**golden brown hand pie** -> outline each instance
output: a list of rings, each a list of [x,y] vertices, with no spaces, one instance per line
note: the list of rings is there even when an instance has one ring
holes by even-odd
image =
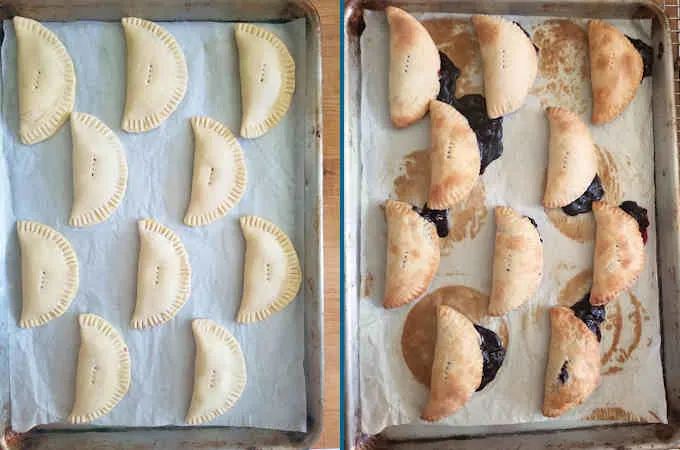
[[[627,37],[615,27],[599,20],[590,20],[588,26],[588,33],[590,66],[593,101],[592,120],[593,124],[600,124],[610,121],[621,113],[633,99],[643,77],[644,68],[642,57]]]
[[[389,26],[390,35],[389,99],[391,120],[395,126],[401,128],[406,127],[420,119],[427,113],[430,100],[435,99],[439,92],[439,79],[440,59],[438,50],[431,37],[423,25],[409,14],[401,9],[389,6],[385,10]]]
[[[595,145],[587,125],[574,113],[566,109],[558,107],[550,107],[546,110],[550,125],[549,158],[546,186],[544,192],[543,205],[547,208],[558,208],[566,206],[577,199],[587,190],[597,173],[598,161]]]
[[[596,388],[599,380],[601,364],[600,359],[599,344],[596,336],[569,308],[558,306],[551,309],[551,336],[548,361],[546,370],[543,409],[543,415],[550,417],[556,417],[581,404]]]
[[[440,420],[460,410],[481,383],[483,367],[483,359],[480,347],[479,336],[471,321],[451,307],[443,305],[438,308],[437,325],[437,334],[430,386],[429,400],[422,413],[421,418],[431,422]]]
[[[388,230],[387,243],[387,257],[386,280],[384,303],[384,308],[394,308],[402,306],[416,299],[426,291],[433,279],[439,265],[440,258],[439,239],[434,225],[423,218],[407,203],[388,199],[385,203],[385,212]]]
[[[538,58],[534,47],[530,39],[517,24],[497,16],[475,15],[472,19],[479,40],[484,74],[484,93],[486,100],[487,111],[489,118],[497,118],[518,110],[523,104],[536,77],[538,65]]]
[[[495,207],[496,229],[493,269],[492,286],[489,305],[489,314],[499,316],[517,308],[531,299],[540,285],[543,263],[543,252],[540,234],[529,218],[521,216],[510,207]]]
[[[596,223],[595,248],[593,266],[593,285],[591,295],[591,305],[604,305],[632,286],[641,273],[645,263],[645,254],[643,238],[639,230],[638,222],[622,209],[617,206],[598,201],[593,203],[593,210]]]
[[[453,107],[441,101],[432,100],[430,104],[431,136],[432,148],[430,153],[431,169],[431,178],[428,205],[431,209],[441,210],[450,208],[466,198],[479,177],[480,169],[480,155],[476,136],[465,117]]]

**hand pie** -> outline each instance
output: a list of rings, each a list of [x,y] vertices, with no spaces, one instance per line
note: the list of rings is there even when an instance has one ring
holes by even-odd
[[[596,388],[599,380],[601,367],[599,345],[598,341],[595,335],[569,308],[559,306],[551,308],[551,335],[548,361],[546,370],[543,409],[543,415],[549,417],[556,417],[581,404]]]
[[[113,131],[95,117],[84,113],[72,112],[71,117],[71,124],[73,147],[73,174],[74,200],[69,225],[79,227],[92,225],[105,221],[119,206],[126,192],[128,176],[128,169],[125,152],[119,139]]]
[[[429,400],[422,413],[421,418],[431,422],[440,420],[460,410],[479,386],[482,379],[483,359],[480,347],[479,336],[471,321],[451,307],[443,305],[438,308],[437,326],[437,334],[430,386]]]
[[[522,305],[532,298],[540,284],[543,264],[543,252],[541,238],[537,228],[530,218],[521,216],[509,207],[495,207],[496,229],[493,269],[492,286],[489,304],[489,315],[500,316]]]
[[[37,21],[17,16],[13,20],[17,41],[17,59],[18,71],[17,76],[19,104],[19,134],[22,143],[28,145],[42,141],[50,137],[64,124],[74,107],[76,78],[73,63],[66,49],[57,36]]]
[[[530,39],[518,25],[499,16],[473,15],[472,20],[479,40],[482,59],[484,78],[484,91],[489,119],[497,118],[516,111],[522,106],[537,75],[538,59],[535,49]]]
[[[76,377],[75,399],[72,410],[68,418],[69,422],[75,424],[87,423],[107,414],[118,404],[128,391],[130,383],[131,373],[130,355],[127,346],[118,332],[107,322],[102,318],[94,314],[80,314],[78,318],[80,326],[81,343],[78,358]]]
[[[226,215],[230,209],[238,203],[242,196],[246,186],[247,174],[243,152],[238,142],[229,129],[220,123],[210,118],[196,116],[191,119],[195,143],[193,177],[190,202],[184,219],[185,225],[196,226],[208,224]]]
[[[42,325],[63,314],[70,305],[78,290],[79,284],[79,267],[77,257],[71,245],[62,235],[51,228],[36,222],[26,221],[17,221],[17,229],[21,252],[22,294],[22,310],[19,325],[23,328],[29,328]]]
[[[239,56],[239,68],[241,84],[242,109],[241,136],[247,138],[255,138],[265,134],[280,121],[289,109],[295,88],[295,63],[285,44],[274,34],[260,27],[250,24],[240,23],[235,25],[235,33]]]
[[[440,58],[438,50],[429,33],[422,24],[406,12],[396,7],[388,6],[385,10],[389,26],[390,42],[389,95],[390,113],[393,124],[399,128],[407,127],[420,119],[427,113],[430,101],[436,98],[440,90],[439,80]]]
[[[599,20],[590,20],[588,26],[589,55],[593,101],[592,120],[593,124],[600,124],[610,121],[621,113],[633,99],[643,77],[643,60],[639,53],[629,39],[615,27]]]
[[[593,210],[596,223],[595,248],[593,267],[593,284],[591,294],[591,304],[596,305],[604,305],[624,291],[632,286],[641,273],[645,263],[645,253],[643,240],[637,221],[622,209],[616,206],[599,201],[593,203]]]
[[[299,290],[301,282],[301,269],[297,254],[292,243],[286,234],[272,223],[256,216],[243,216],[240,220],[241,226],[246,242],[246,250],[244,266],[243,294],[239,311],[237,317],[237,322],[244,323],[260,321],[281,310],[294,300]]]
[[[566,109],[558,107],[548,107],[547,114],[550,124],[549,159],[546,184],[543,201],[543,206],[550,208],[564,207],[580,197],[586,191],[597,174],[598,162],[595,145],[587,125],[581,121],[578,115]]]
[[[431,135],[432,148],[430,153],[431,169],[431,178],[428,204],[431,209],[442,210],[450,208],[467,198],[480,173],[480,154],[476,136],[465,117],[450,105],[433,99],[430,103]]]
[[[171,34],[155,23],[141,19],[128,17],[121,20],[125,35],[127,51],[127,84],[126,101],[121,128],[125,131],[137,133],[147,131],[158,127],[175,111],[185,95],[188,81],[188,73],[185,58],[181,48]]]
[[[137,299],[131,322],[131,328],[139,329],[157,326],[170,320],[186,302],[190,294],[191,280],[191,270],[188,255],[178,236],[171,230],[152,219],[138,220],[138,226],[140,237],[140,246],[138,266]]]
[[[386,281],[384,301],[384,308],[394,308],[402,306],[414,300],[424,293],[431,283],[439,266],[440,258],[439,240],[435,225],[421,217],[408,203],[392,200],[387,200],[384,207],[387,224],[387,252]]]
[[[196,347],[194,387],[190,406],[185,419],[186,424],[195,425],[212,420],[228,411],[239,399],[245,387],[247,377],[245,360],[240,347],[238,343],[228,330],[209,319],[193,319],[192,326]]]

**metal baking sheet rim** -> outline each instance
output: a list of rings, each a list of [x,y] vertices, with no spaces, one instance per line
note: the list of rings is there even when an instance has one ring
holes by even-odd
[[[79,430],[34,429],[26,433],[16,433],[11,430],[9,414],[9,384],[0,387],[2,434],[0,438],[0,449],[47,448],[157,448],[170,449],[199,448],[310,447],[318,438],[322,428],[324,357],[323,351],[324,283],[323,252],[323,182],[321,60],[321,28],[319,15],[310,0],[266,0],[243,2],[230,2],[226,0],[212,0],[197,2],[182,0],[151,1],[141,5],[126,1],[84,1],[72,8],[46,0],[9,0],[0,5],[0,20],[22,15],[40,20],[117,20],[128,15],[139,15],[152,20],[220,20],[227,21],[286,20],[302,17],[306,18],[307,52],[310,78],[307,84],[308,111],[307,116],[309,125],[305,143],[305,178],[304,219],[305,235],[314,237],[306,240],[303,290],[305,305],[305,367],[307,398],[307,432],[290,432],[244,427],[202,427],[106,428]],[[0,329],[0,366],[0,373],[8,373],[7,329]]]
[[[346,271],[344,275],[345,307],[344,339],[345,349],[345,426],[344,435],[346,448],[367,449],[441,449],[443,445],[464,449],[495,448],[588,448],[619,447],[644,449],[670,448],[680,443],[680,348],[674,344],[680,341],[680,226],[679,218],[680,182],[676,121],[674,72],[670,23],[660,4],[651,1],[617,0],[591,1],[567,0],[548,2],[537,0],[459,1],[449,0],[389,2],[415,12],[441,12],[542,15],[612,18],[617,17],[648,17],[653,19],[653,47],[655,51],[654,84],[652,93],[657,231],[660,243],[658,253],[663,363],[669,424],[620,424],[563,430],[497,433],[422,440],[413,439],[401,441],[391,440],[382,434],[370,436],[361,432],[361,408],[359,390],[359,327],[358,314],[361,284],[359,261],[361,249],[360,182],[361,178],[360,121],[361,78],[359,37],[363,28],[362,13],[364,9],[382,9],[386,2],[348,0],[345,5],[345,56],[345,109],[344,161],[345,193],[344,199],[345,223],[344,243]]]

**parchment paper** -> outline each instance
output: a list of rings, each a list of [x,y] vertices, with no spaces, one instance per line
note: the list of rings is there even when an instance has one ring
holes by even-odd
[[[541,206],[549,132],[544,105],[565,105],[571,93],[546,94],[544,88],[552,81],[570,83],[574,70],[560,73],[557,80],[547,80],[543,66],[532,93],[521,110],[504,118],[504,154],[490,165],[482,177],[482,209],[488,210],[472,221],[454,222],[451,227],[469,227],[461,233],[469,237],[448,244],[429,292],[446,285],[464,285],[489,294],[495,229],[492,207],[506,204],[535,219],[544,241],[544,277],[535,298],[527,305],[505,316],[509,341],[505,361],[495,380],[480,393],[475,393],[462,410],[437,424],[449,425],[450,434],[479,432],[480,427],[530,423],[522,429],[586,426],[608,421],[666,421],[666,407],[661,365],[655,229],[651,105],[652,79],[646,78],[625,113],[609,124],[591,128],[595,141],[610,154],[617,167],[621,199],[634,200],[649,210],[650,221],[646,268],[628,296],[624,294],[607,310],[609,321],[603,328],[602,359],[608,357],[598,389],[580,406],[548,424],[541,413],[545,369],[550,334],[548,313],[569,280],[592,266],[593,243],[569,239],[554,226]],[[403,360],[400,343],[403,325],[411,306],[390,310],[383,309],[386,226],[381,204],[386,198],[397,198],[394,178],[414,176],[424,170],[409,153],[428,148],[430,124],[427,117],[407,129],[398,130],[390,124],[387,99],[389,51],[388,27],[383,12],[365,12],[366,28],[361,38],[362,78],[361,122],[362,174],[362,300],[360,304],[360,353],[362,432],[373,434],[395,424],[426,424],[418,419],[427,399],[428,389],[416,381]],[[611,21],[628,35],[650,42],[650,21]],[[549,18],[512,17],[531,33]],[[591,96],[587,77],[584,91],[577,86],[574,91],[586,94],[582,117],[589,124]],[[433,14],[417,18],[453,17]],[[604,354],[610,347],[613,355]]]
[[[272,221],[291,237],[301,259],[304,254],[302,202],[303,196],[303,153],[298,149],[305,132],[305,24],[303,19],[284,24],[262,24],[284,40],[296,61],[296,90],[290,111],[271,132],[255,140],[240,139],[246,159],[250,182],[240,203],[224,218],[205,227],[189,228],[182,223],[190,192],[194,149],[189,117],[200,114],[216,118],[237,134],[240,124],[240,88],[237,51],[231,23],[163,23],[184,50],[189,72],[188,92],[176,112],[158,129],[142,134],[128,134],[119,130],[125,97],[125,43],[121,24],[100,22],[46,23],[61,39],[74,61],[77,79],[76,110],[96,115],[119,135],[126,150],[129,168],[128,190],[120,207],[106,223],[78,230],[67,225],[72,201],[71,142],[69,123],[50,139],[35,146],[22,146],[17,137],[16,52],[15,34],[11,22],[4,23],[5,37],[2,47],[4,157],[0,161],[8,169],[11,191],[2,190],[2,197],[11,197],[11,220],[1,223],[7,270],[0,279],[3,307],[10,307],[11,417],[13,430],[21,432],[37,425],[64,421],[72,406],[79,339],[77,315],[83,312],[98,313],[122,333],[131,353],[132,378],[129,392],[111,413],[92,425],[143,426],[182,425],[191,398],[195,352],[190,323],[192,318],[209,317],[226,327],[240,343],[247,363],[248,379],[244,394],[232,409],[207,425],[256,427],[301,431],[306,429],[306,397],[304,371],[304,306],[301,298],[263,322],[243,326],[234,322],[242,291],[242,274],[245,245],[237,218],[254,213]],[[17,328],[21,302],[20,263],[15,223],[19,218],[39,221],[55,228],[70,240],[80,260],[80,290],[66,314],[34,330]],[[187,249],[192,267],[191,297],[173,320],[158,327],[141,331],[130,329],[129,322],[135,302],[138,244],[137,220],[150,216],[176,231]]]

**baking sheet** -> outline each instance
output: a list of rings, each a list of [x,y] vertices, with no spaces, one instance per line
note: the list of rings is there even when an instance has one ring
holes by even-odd
[[[22,432],[36,425],[63,421],[71,409],[79,338],[76,316],[84,311],[100,314],[121,332],[131,352],[132,380],[128,394],[110,414],[92,423],[96,426],[142,426],[181,425],[190,401],[194,366],[194,346],[190,323],[192,318],[209,317],[229,329],[242,346],[249,377],[242,397],[232,409],[207,425],[255,427],[305,432],[307,415],[304,370],[304,305],[302,297],[264,322],[240,326],[234,319],[240,302],[245,245],[237,219],[244,214],[256,214],[275,222],[292,239],[304,268],[303,199],[303,153],[298,149],[306,134],[306,84],[305,21],[301,19],[286,23],[261,25],[279,35],[296,61],[296,89],[290,111],[270,133],[255,140],[241,140],[249,173],[249,184],[241,201],[225,218],[208,226],[192,229],[181,222],[190,196],[194,142],[188,118],[197,114],[212,116],[237,133],[240,123],[240,90],[237,52],[231,23],[163,23],[184,50],[189,72],[188,92],[176,112],[158,129],[135,136],[119,130],[125,95],[125,41],[120,24],[99,22],[46,23],[60,37],[74,61],[77,79],[76,110],[96,115],[119,135],[127,152],[129,171],[128,190],[121,206],[106,223],[80,230],[67,226],[72,200],[71,141],[68,123],[51,139],[29,148],[20,144],[17,137],[16,46],[13,27],[6,21],[2,55],[3,157],[0,161],[0,174],[9,176],[11,190],[2,190],[0,204],[10,203],[0,234],[7,266],[0,280],[0,300],[9,307],[11,411],[12,430]],[[14,226],[17,219],[35,220],[54,227],[70,240],[80,260],[81,287],[68,312],[42,327],[24,330],[17,327],[21,298],[18,244]],[[192,266],[192,294],[173,321],[152,329],[137,331],[128,326],[136,298],[138,237],[136,220],[151,216],[175,231],[186,246]]]
[[[450,434],[484,432],[483,426],[523,424],[522,429],[563,428],[624,421],[667,422],[666,407],[661,365],[654,205],[651,79],[645,78],[635,98],[624,114],[609,124],[591,129],[614,186],[610,194],[617,201],[633,199],[651,211],[646,269],[634,287],[607,308],[608,317],[602,339],[603,374],[599,387],[582,405],[548,424],[541,414],[545,365],[549,340],[549,307],[564,301],[564,293],[580,283],[592,265],[592,240],[567,238],[568,229],[558,229],[540,205],[547,162],[548,125],[543,110],[546,105],[562,105],[578,111],[587,122],[590,114],[589,79],[578,77],[574,69],[587,67],[587,50],[576,48],[579,38],[567,39],[574,28],[542,37],[547,47],[542,49],[539,76],[523,109],[504,119],[504,155],[489,166],[475,190],[478,194],[453,216],[453,238],[443,241],[442,260],[430,292],[444,285],[465,285],[485,293],[489,293],[494,239],[493,205],[507,205],[535,218],[545,243],[545,275],[538,293],[528,305],[504,317],[509,343],[506,359],[495,380],[480,393],[476,393],[462,410],[432,428],[447,424]],[[361,424],[363,433],[374,434],[392,425],[425,423],[417,419],[427,399],[427,388],[417,383],[404,362],[400,343],[403,324],[410,306],[387,312],[381,306],[384,281],[386,226],[380,203],[389,197],[424,202],[425,175],[430,169],[422,163],[423,150],[429,147],[429,119],[424,119],[404,130],[394,129],[389,121],[387,97],[388,31],[384,13],[365,11],[366,28],[361,38],[361,116],[362,212],[361,263],[362,285],[359,317]],[[462,19],[468,24],[441,21],[438,34],[452,38],[438,39],[431,25],[429,29],[442,52],[465,46],[469,68],[463,71],[467,93],[481,92],[481,76],[474,42],[460,38],[461,26],[474,36],[468,16],[432,14],[416,16],[420,19]],[[610,21],[628,35],[651,42],[650,20],[618,20]],[[549,18],[511,17],[529,31],[536,41]],[[574,20],[584,26],[585,20]]]

